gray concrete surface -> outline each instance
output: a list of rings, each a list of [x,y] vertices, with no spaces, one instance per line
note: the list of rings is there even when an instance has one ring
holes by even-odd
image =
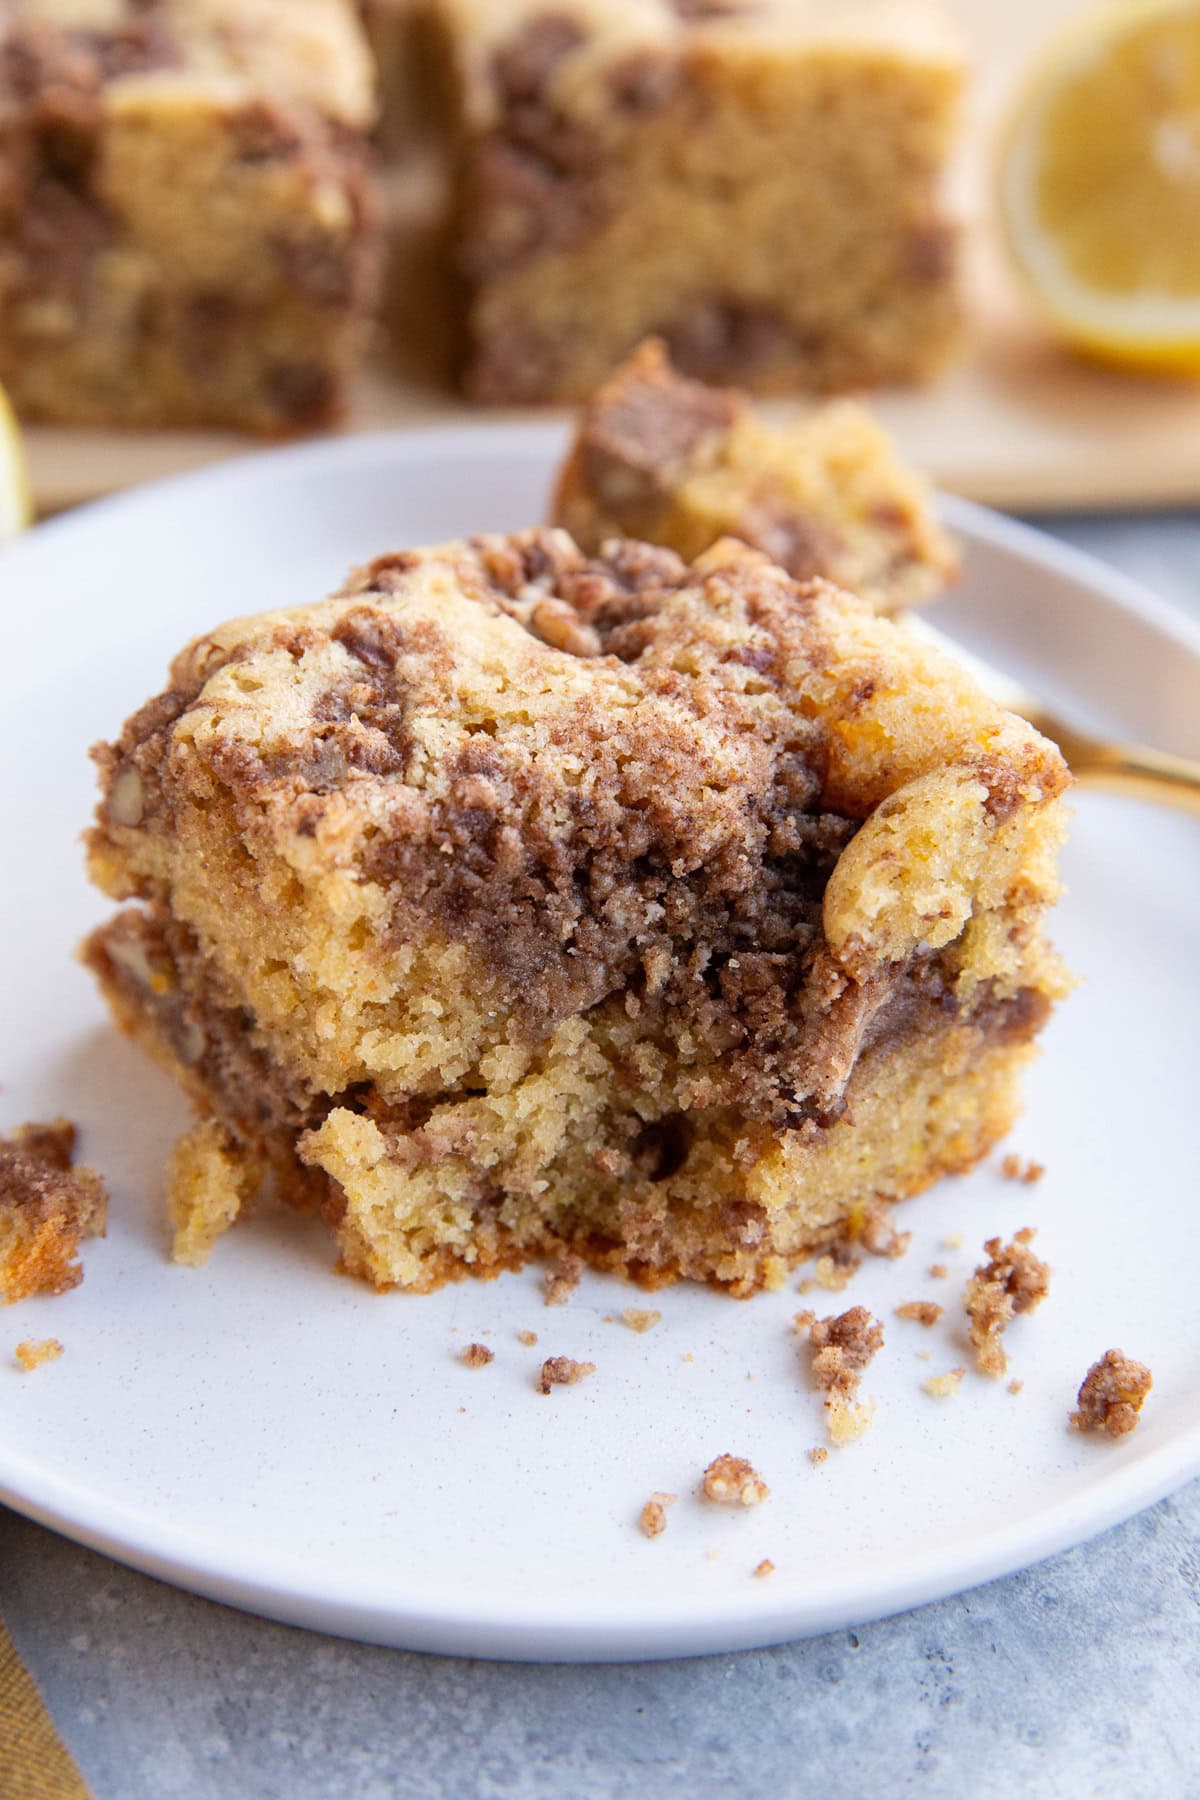
[[[255,1620],[161,1586],[0,1510],[0,1608],[98,1800],[408,1800],[526,1800],[657,1796],[808,1796],[845,1800],[897,1794],[1038,1800],[1200,1800],[1200,1482],[1101,1538],[1025,1573],[905,1616],[775,1650],[687,1662],[590,1668],[542,1668],[423,1657],[358,1646]],[[1054,528],[1200,613],[1200,513],[1135,519],[1050,521]]]

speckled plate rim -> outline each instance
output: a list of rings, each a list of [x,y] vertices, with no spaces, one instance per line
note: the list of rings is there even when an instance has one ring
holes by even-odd
[[[960,1544],[938,1545],[892,1564],[776,1597],[766,1585],[737,1596],[699,1595],[642,1619],[592,1603],[582,1623],[567,1596],[532,1595],[520,1611],[481,1602],[399,1610],[360,1585],[323,1578],[277,1580],[232,1543],[213,1553],[212,1542],[149,1513],[107,1502],[82,1483],[68,1482],[0,1445],[0,1499],[32,1519],[146,1573],[215,1600],[290,1624],[412,1649],[526,1661],[605,1661],[697,1655],[768,1645],[879,1618],[956,1593],[1018,1570],[1110,1528],[1200,1474],[1200,1415],[1165,1443],[1141,1453],[1130,1443],[1119,1463],[1100,1468],[1106,1449],[1097,1446],[1097,1473],[1086,1489]],[[50,535],[87,532],[94,517],[158,505],[180,489],[204,487],[215,504],[225,484],[268,483],[292,460],[374,466],[381,456],[454,458],[478,454],[482,433],[504,446],[552,459],[564,436],[560,424],[537,423],[436,426],[262,452],[103,500],[45,524],[0,551],[0,583]],[[1029,527],[957,498],[943,497],[940,511],[968,549],[1004,558],[1023,583],[1065,582],[1112,618],[1164,641],[1186,658],[1200,659],[1200,627],[1130,579]]]

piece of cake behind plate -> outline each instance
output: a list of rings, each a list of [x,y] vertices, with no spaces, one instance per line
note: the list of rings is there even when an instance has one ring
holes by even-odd
[[[644,341],[585,405],[552,499],[553,522],[567,529],[584,549],[596,554],[611,537],[637,537],[694,559],[724,536],[734,536],[769,555],[798,580],[821,576],[850,589],[884,612],[930,599],[957,576],[958,560],[952,541],[937,521],[929,488],[903,461],[867,408],[850,400],[826,403],[777,425],[753,409],[742,394],[688,379],[673,367],[661,339]]]
[[[624,542],[589,560],[562,531],[539,531],[378,558],[325,604],[236,621],[191,644],[174,663],[169,687],[98,752],[105,790],[89,853],[93,878],[128,906],[85,947],[120,1022],[175,1072],[206,1118],[176,1155],[173,1200],[185,1254],[196,1255],[268,1175],[284,1197],[325,1210],[351,1272],[419,1291],[467,1271],[487,1275],[562,1245],[651,1285],[684,1275],[751,1292],[817,1245],[860,1229],[868,1210],[972,1164],[1013,1121],[1019,1073],[1064,978],[1043,936],[1068,777],[1056,748],[990,702],[959,669],[828,583],[799,584],[741,543],[720,543],[690,568],[668,551]]]

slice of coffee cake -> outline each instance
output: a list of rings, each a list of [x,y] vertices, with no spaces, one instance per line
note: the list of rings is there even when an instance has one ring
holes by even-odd
[[[378,558],[325,604],[231,622],[186,648],[167,687],[98,752],[104,793],[89,852],[93,878],[127,907],[85,949],[121,1023],[174,1071],[208,1119],[176,1158],[175,1220],[193,1257],[263,1181],[330,1219],[346,1267],[378,1284],[425,1290],[464,1272],[487,1274],[563,1247],[649,1284],[693,1276],[748,1293],[819,1243],[859,1228],[871,1203],[899,1198],[975,1161],[1010,1124],[1033,1038],[1064,982],[1043,936],[1068,777],[1058,750],[986,698],[960,670],[828,583],[801,585],[741,543],[720,543],[689,568],[670,552],[627,541],[590,560],[563,531],[536,531]]]

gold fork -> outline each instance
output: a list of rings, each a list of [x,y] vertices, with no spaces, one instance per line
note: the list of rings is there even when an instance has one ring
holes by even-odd
[[[993,699],[1026,720],[1059,747],[1073,775],[1080,784],[1183,810],[1200,815],[1200,762],[1143,746],[1105,740],[1075,728],[1012,678],[975,656],[922,618],[906,613],[902,622],[919,637],[966,668]]]

